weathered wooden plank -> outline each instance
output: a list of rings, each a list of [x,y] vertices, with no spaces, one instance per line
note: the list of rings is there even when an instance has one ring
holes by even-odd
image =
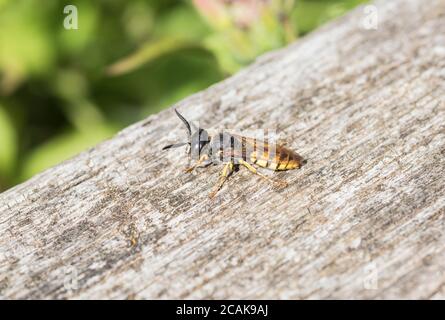
[[[159,152],[163,145],[180,139],[185,132],[170,108],[128,128],[112,139],[0,195],[0,297],[8,298],[445,298],[445,1],[395,0],[377,2],[378,29],[363,28],[365,15],[362,7],[282,50],[267,54],[232,78],[188,98],[176,105],[187,117],[209,127],[277,130],[284,139],[308,161],[302,169],[275,175],[290,182],[288,188],[277,190],[244,169],[236,173],[213,201],[206,197],[221,168],[212,167],[190,175],[181,172],[188,162],[181,152]]]

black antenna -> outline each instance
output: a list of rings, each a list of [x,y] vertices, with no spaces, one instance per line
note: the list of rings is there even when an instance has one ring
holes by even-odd
[[[162,150],[165,150],[170,148],[174,148],[181,147],[181,146],[189,144],[188,142],[182,142],[184,143],[179,143],[168,145],[162,148]]]
[[[177,115],[185,125],[187,129],[189,137],[189,141],[190,140],[192,132],[191,134],[191,128],[189,122],[176,110],[178,109],[174,109],[176,114],[177,114]]]

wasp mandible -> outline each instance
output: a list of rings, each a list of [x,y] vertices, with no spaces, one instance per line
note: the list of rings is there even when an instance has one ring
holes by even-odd
[[[211,137],[206,130],[201,128],[195,128],[193,133],[190,123],[175,109],[176,114],[184,124],[187,130],[188,137],[188,141],[164,146],[163,150],[189,145],[188,154],[191,160],[196,160],[195,164],[184,171],[189,173],[199,167],[206,167],[212,164],[224,164],[219,178],[213,190],[209,195],[212,199],[222,187],[227,178],[232,174],[239,165],[245,166],[248,170],[260,176],[265,179],[283,186],[287,185],[286,181],[279,180],[275,180],[259,172],[254,166],[257,166],[276,171],[290,170],[300,168],[303,162],[302,157],[293,151],[281,145],[275,144],[270,144],[267,140],[261,141],[257,139],[229,133],[225,132],[221,132]]]

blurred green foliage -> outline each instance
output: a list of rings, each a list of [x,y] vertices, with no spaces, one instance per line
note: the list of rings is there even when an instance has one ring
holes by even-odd
[[[361,0],[187,0],[180,1],[170,0],[95,0],[72,0],[67,3],[59,0],[0,0],[0,191],[12,186],[110,136],[120,129],[224,78],[246,65],[263,52],[283,46],[329,20],[365,1]],[[64,7],[70,3],[78,8],[78,30],[64,29]]]

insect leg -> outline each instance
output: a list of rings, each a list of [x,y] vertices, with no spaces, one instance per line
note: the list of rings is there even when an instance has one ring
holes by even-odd
[[[283,180],[275,180],[259,172],[258,171],[257,169],[247,162],[241,159],[239,159],[239,163],[244,166],[250,171],[273,183],[276,184],[277,184],[281,187],[285,187],[287,186],[287,182]]]
[[[209,158],[207,154],[203,154],[197,162],[191,167],[185,169],[184,172],[189,173],[191,173],[195,168],[200,166],[202,164],[208,160],[209,160]]]
[[[213,198],[219,190],[220,190],[224,183],[232,172],[233,172],[234,167],[234,163],[232,162],[228,162],[224,167],[219,178],[217,183],[214,189],[209,195],[210,198]]]

